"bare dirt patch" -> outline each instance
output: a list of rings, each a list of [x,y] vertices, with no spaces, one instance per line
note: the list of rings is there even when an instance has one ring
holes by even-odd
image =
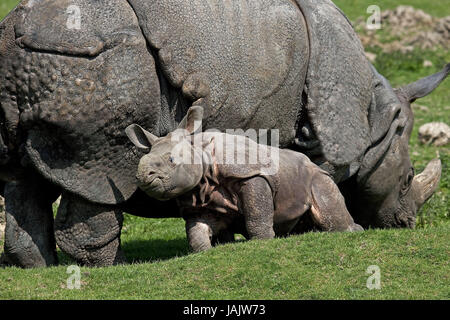
[[[410,6],[400,6],[395,9],[382,11],[381,16],[381,30],[371,30],[367,28],[366,22],[366,18],[361,17],[356,20],[354,25],[359,34],[364,47],[378,46],[385,52],[400,51],[404,53],[412,51],[416,48],[425,49],[433,49],[437,47],[442,47],[446,49],[450,49],[450,16],[438,18],[432,16],[419,9],[415,9]]]

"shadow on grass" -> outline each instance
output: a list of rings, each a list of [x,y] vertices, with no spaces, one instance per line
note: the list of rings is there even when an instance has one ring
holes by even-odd
[[[157,239],[153,240],[130,240],[122,244],[122,249],[126,257],[128,264],[135,263],[150,263],[172,259],[172,258],[184,256],[190,253],[186,238],[177,238],[179,239],[167,240],[161,240]],[[60,250],[57,251],[58,257],[59,265],[67,265],[78,264],[70,256]]]
[[[176,238],[178,239],[166,240],[155,239],[149,240],[130,240],[123,244],[122,248],[129,263],[150,263],[182,256],[189,254],[189,247],[186,238]]]

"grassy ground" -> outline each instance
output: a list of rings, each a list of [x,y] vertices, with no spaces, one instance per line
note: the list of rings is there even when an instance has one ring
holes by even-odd
[[[8,299],[253,299],[450,299],[449,252],[450,235],[447,227],[440,226],[432,229],[385,231],[375,230],[354,234],[342,233],[338,234],[314,233],[282,239],[246,242],[221,246],[204,253],[187,255],[182,221],[152,220],[140,224],[133,218],[128,221],[128,228],[124,237],[124,247],[129,259],[145,259],[130,265],[105,268],[81,268],[81,290],[70,290],[66,288],[66,266],[44,269],[25,270],[7,269],[0,272],[0,298]],[[379,266],[381,273],[381,290],[369,290],[366,286],[368,275],[365,270],[372,265]],[[170,233],[166,233],[165,228],[170,228]],[[135,243],[136,238],[143,243]]]
[[[429,107],[429,112],[415,107],[416,123],[411,140],[410,149],[412,160],[419,173],[428,161],[439,155],[444,166],[439,190],[420,212],[417,230],[371,230],[356,234],[336,234],[314,233],[282,239],[266,241],[244,242],[218,247],[201,254],[188,254],[183,221],[172,219],[144,219],[126,215],[122,239],[124,251],[131,264],[107,268],[81,268],[81,290],[70,290],[66,288],[67,275],[66,267],[74,262],[62,253],[58,252],[62,265],[55,268],[28,270],[14,268],[0,269],[0,299],[233,299],[450,299],[449,257],[450,253],[450,169],[450,147],[425,147],[418,143],[417,132],[420,125],[433,121],[450,121],[450,80],[446,80],[432,95],[418,101],[417,104]],[[385,54],[378,48],[366,48],[377,55],[376,68],[389,79],[394,86],[399,86],[440,70],[450,59],[450,52],[440,49],[429,51],[417,50],[408,54]],[[335,2],[352,19],[366,14],[366,8],[372,4],[378,4],[382,10],[396,7],[399,3],[394,0],[340,0]],[[450,16],[448,1],[409,0],[409,4],[436,16]],[[379,265],[381,272],[381,290],[370,290],[366,288],[366,269],[371,265]],[[0,0],[0,19],[15,4],[16,0]],[[423,60],[433,61],[433,66],[428,68],[423,67]]]

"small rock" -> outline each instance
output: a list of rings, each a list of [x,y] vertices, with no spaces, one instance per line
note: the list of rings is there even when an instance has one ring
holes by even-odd
[[[449,143],[450,139],[450,127],[446,123],[438,122],[434,122],[432,123],[428,123],[424,125],[419,128],[419,134],[418,138],[421,143],[430,145],[439,146],[443,146]]]
[[[432,62],[428,60],[424,60],[423,66],[426,67],[432,67],[433,65],[433,63]]]
[[[368,60],[372,63],[374,63],[376,59],[377,55],[373,53],[369,52],[365,52],[365,54]]]

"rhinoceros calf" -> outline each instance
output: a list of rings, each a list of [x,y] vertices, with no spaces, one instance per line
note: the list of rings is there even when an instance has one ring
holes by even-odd
[[[316,228],[326,231],[355,231],[364,229],[355,223],[346,208],[344,198],[328,173],[313,163],[303,154],[289,150],[259,144],[247,137],[217,132],[195,133],[201,126],[203,111],[202,106],[193,106],[188,112],[178,129],[159,139],[138,125],[130,125],[126,131],[131,141],[139,148],[150,152],[141,158],[138,169],[137,178],[139,187],[150,196],[160,200],[167,200],[176,198],[186,223],[186,229],[190,246],[193,251],[202,251],[210,248],[215,241],[233,241],[235,233],[240,233],[250,239],[264,239],[296,232],[301,218],[308,211]]]

